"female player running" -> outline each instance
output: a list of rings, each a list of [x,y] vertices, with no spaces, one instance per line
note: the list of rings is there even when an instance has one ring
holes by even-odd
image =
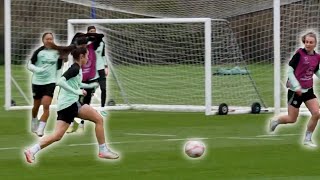
[[[100,45],[104,36],[103,34],[99,34],[95,32],[88,31],[87,34],[80,33],[76,33],[74,37],[72,42],[79,47],[87,47],[89,52],[89,56],[88,63],[82,66],[82,70],[83,76],[82,82],[88,84],[95,82],[98,82],[100,86],[102,95],[101,96],[101,100],[102,104],[105,104],[106,94],[106,77],[104,70],[105,64],[103,48],[104,48],[104,45]],[[79,132],[84,132],[84,120],[81,120],[80,125],[75,125],[76,121],[72,123],[66,133],[71,133],[76,131]],[[95,88],[85,88],[87,95],[80,100],[82,103],[90,105],[93,93],[95,92]],[[102,116],[106,116],[106,111],[99,111]]]
[[[317,147],[317,145],[312,142],[312,135],[317,125],[318,120],[320,116],[319,111],[319,104],[317,98],[314,93],[313,86],[313,75],[315,74],[319,79],[320,77],[319,65],[320,61],[320,55],[314,51],[317,43],[317,38],[315,33],[310,32],[302,36],[302,40],[304,47],[297,50],[295,54],[292,58],[289,63],[288,72],[288,99],[288,115],[284,115],[270,121],[269,127],[271,132],[273,132],[279,124],[286,124],[295,123],[298,117],[300,105],[304,102],[306,106],[309,110],[311,114],[311,117],[308,123],[303,144],[310,147]]]
[[[87,63],[88,57],[88,52],[86,48],[82,47],[74,49],[71,53],[74,59],[74,63],[63,75],[59,80],[57,84],[61,87],[58,97],[58,102],[57,106],[58,114],[55,130],[54,130],[53,134],[43,137],[40,141],[24,151],[24,154],[28,163],[33,163],[35,159],[34,155],[38,152],[56,141],[59,141],[63,136],[68,128],[70,124],[74,119],[76,117],[89,120],[95,123],[95,132],[96,136],[99,146],[99,157],[107,159],[115,159],[119,158],[118,154],[111,151],[107,146],[105,142],[105,138],[103,122],[103,118],[99,115],[97,111],[90,106],[86,104],[82,105],[78,102],[80,96],[84,96],[87,94],[85,90],[79,88],[91,88],[97,86],[97,83],[87,84],[82,83],[82,73],[81,66]]]
[[[32,89],[34,102],[33,103],[32,114],[31,127],[31,131],[35,133],[39,136],[43,136],[47,120],[49,116],[49,107],[52,101],[53,96],[56,84],[56,79],[59,73],[57,72],[61,69],[62,63],[62,59],[59,59],[59,51],[52,48],[52,44],[54,44],[54,40],[52,32],[47,32],[43,34],[42,39],[43,45],[34,52],[31,59],[27,65],[27,69],[33,72],[32,79]],[[43,113],[40,118],[40,121],[37,119],[39,108],[42,103],[43,107]]]

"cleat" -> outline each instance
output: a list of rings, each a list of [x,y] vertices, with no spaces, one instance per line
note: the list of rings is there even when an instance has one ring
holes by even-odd
[[[69,126],[66,132],[67,133],[71,133],[76,132],[79,126],[79,124],[78,123],[74,121],[73,124],[73,126]]]
[[[69,126],[66,132],[66,133],[70,133],[75,132],[73,130],[73,126]]]
[[[37,129],[38,129],[39,121],[36,119],[32,118],[31,123],[31,132],[36,133]]]
[[[98,111],[98,112],[102,117],[106,117],[108,115],[107,111],[101,110],[103,111]]]
[[[99,155],[97,155],[101,158],[108,159],[118,159],[119,157],[119,155],[118,154],[111,151],[111,150],[107,150],[109,151],[99,152]]]
[[[77,129],[76,130],[77,133],[84,133],[84,125],[79,125]]]
[[[318,146],[315,144],[310,140],[305,140],[303,144],[306,146],[313,148],[316,148]]]
[[[24,151],[24,154],[28,163],[33,163],[35,159],[34,154],[28,149]]]
[[[269,132],[274,132],[276,128],[278,125],[276,121],[277,120],[270,120],[269,123]]]

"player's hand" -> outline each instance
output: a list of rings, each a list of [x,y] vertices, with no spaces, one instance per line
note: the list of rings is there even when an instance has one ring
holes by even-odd
[[[302,94],[302,90],[300,89],[298,89],[294,92],[299,96],[303,95]]]
[[[87,95],[87,91],[83,89],[82,88],[82,92],[83,96],[86,96]]]
[[[87,92],[85,90],[81,89],[77,90],[76,89],[76,93],[80,96],[86,96],[87,94]]]
[[[95,90],[97,90],[95,89],[99,87],[99,83],[98,82],[94,82],[90,84],[91,87]]]
[[[105,70],[105,74],[107,77],[108,73],[108,68],[107,67],[103,70]]]

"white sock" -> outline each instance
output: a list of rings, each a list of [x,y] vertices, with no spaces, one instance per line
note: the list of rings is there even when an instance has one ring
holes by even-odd
[[[34,154],[36,154],[39,150],[40,152],[41,148],[39,144],[37,144],[33,145],[30,149],[30,151]]]
[[[46,122],[40,120],[38,128],[38,130],[43,130],[45,128],[46,124]]]
[[[102,152],[109,151],[105,143],[104,144],[100,144],[99,147],[99,152]]]
[[[36,116],[36,118],[32,118],[32,121],[36,121],[37,123],[38,119]]]
[[[305,140],[307,141],[311,141],[312,133],[314,132],[308,131],[306,133]]]

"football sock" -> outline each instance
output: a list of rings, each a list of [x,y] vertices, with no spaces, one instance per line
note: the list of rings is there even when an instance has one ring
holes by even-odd
[[[45,128],[46,124],[46,122],[40,120],[39,127],[38,128],[39,130],[43,130]]]
[[[99,147],[99,152],[103,152],[108,151],[108,149],[105,143],[104,144],[100,144]]]
[[[30,149],[30,151],[34,154],[36,154],[39,150],[40,152],[41,148],[39,144],[37,144],[33,145]]]
[[[307,131],[306,133],[305,140],[307,141],[311,141],[312,133],[311,131]]]

